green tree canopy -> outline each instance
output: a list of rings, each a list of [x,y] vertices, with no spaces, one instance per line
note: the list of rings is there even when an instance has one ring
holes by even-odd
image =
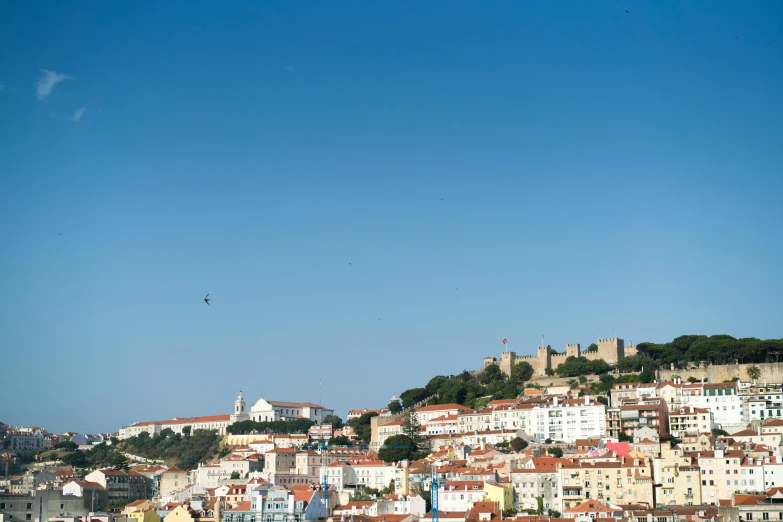
[[[343,421],[339,416],[332,414],[329,415],[325,416],[323,420],[323,424],[330,424],[335,430],[343,428]]]
[[[68,451],[76,450],[79,446],[77,444],[69,440],[63,440],[54,445],[53,449],[60,449]]]
[[[413,388],[406,391],[400,394],[400,399],[402,402],[404,408],[409,408],[413,406],[417,403],[425,399],[430,396],[425,388]]]
[[[503,380],[504,376],[497,364],[489,364],[483,371],[480,377],[480,381],[484,384],[487,384],[498,381]]]
[[[389,402],[388,408],[390,413],[392,414],[396,414],[402,411],[402,406],[399,400],[393,400]]]
[[[369,443],[371,439],[371,419],[379,414],[375,412],[368,412],[361,415],[360,417],[351,419],[348,421],[348,425],[354,429],[357,437],[365,443]]]
[[[528,446],[528,442],[518,436],[510,441],[510,445],[514,452],[518,453],[523,450]]]
[[[342,446],[346,446],[350,445],[350,440],[345,436],[340,436],[338,437],[330,438],[327,443],[328,446],[334,446],[332,445]]]
[[[228,433],[233,434],[269,433],[284,434],[306,433],[315,422],[308,419],[294,419],[296,420],[282,421],[257,422],[250,420],[238,422],[230,425],[226,429]]]
[[[554,371],[561,377],[576,377],[581,375],[600,374],[608,372],[611,368],[603,359],[591,360],[581,356],[580,357],[568,356],[566,361],[560,364]]]
[[[415,442],[409,437],[403,434],[388,437],[378,453],[378,457],[385,462],[398,462],[402,460],[413,460],[417,454],[417,450],[415,446]]]
[[[513,366],[511,375],[513,379],[516,379],[522,381],[527,381],[531,379],[534,374],[534,370],[532,366],[528,362],[524,361],[517,363]]]
[[[549,447],[547,451],[549,455],[553,456],[554,457],[561,458],[563,455],[563,451],[561,448],[554,446],[550,447]]]
[[[75,468],[81,468],[87,466],[88,462],[87,458],[84,452],[79,450],[77,450],[63,456],[62,461],[65,464],[71,466]]]
[[[429,396],[436,394],[443,383],[450,378],[445,376],[440,375],[432,378],[425,387],[426,395]]]

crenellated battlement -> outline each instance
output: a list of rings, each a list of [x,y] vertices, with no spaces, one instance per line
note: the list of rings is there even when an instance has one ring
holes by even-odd
[[[484,358],[484,368],[491,364],[497,364],[505,375],[510,375],[515,364],[522,362],[527,362],[532,366],[535,373],[543,376],[548,368],[553,369],[570,357],[577,357],[581,356],[591,360],[603,359],[610,364],[616,364],[619,359],[627,355],[636,355],[636,348],[630,344],[626,349],[624,340],[620,338],[602,338],[597,341],[598,349],[590,352],[581,352],[581,345],[577,343],[566,344],[564,353],[553,353],[551,346],[538,346],[535,355],[518,355],[514,352],[508,351],[502,353],[500,359],[489,357]]]

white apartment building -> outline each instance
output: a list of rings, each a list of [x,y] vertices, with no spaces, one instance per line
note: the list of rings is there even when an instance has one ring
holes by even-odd
[[[137,422],[129,426],[123,427],[119,430],[118,438],[122,440],[139,435],[142,432],[146,432],[152,435],[158,434],[164,429],[170,429],[175,433],[182,434],[187,426],[190,428],[191,432],[199,430],[216,430],[219,434],[224,435],[230,422],[231,415],[228,414],[224,415],[218,415],[182,418],[175,418],[170,420],[158,421]]]
[[[669,411],[669,432],[674,437],[680,438],[686,434],[690,434],[711,433],[713,429],[713,415],[710,409],[702,408],[696,408],[692,406],[682,406]]]
[[[605,419],[606,409],[604,405],[596,402],[591,402],[591,398],[587,396],[583,399],[573,399],[561,401],[556,397],[549,403],[541,407],[537,407],[530,410],[531,419],[527,433],[533,438],[542,441],[549,439],[568,443],[572,443],[579,439],[602,437],[606,436],[606,426]]]
[[[447,512],[464,512],[468,511],[472,502],[482,501],[485,495],[484,488],[484,482],[480,481],[447,481],[442,487],[438,489],[438,504],[439,510]]]
[[[351,463],[355,473],[356,479],[356,484],[376,489],[382,489],[388,486],[395,476],[395,469],[392,465],[380,460],[364,460]]]
[[[431,419],[425,426],[425,431],[426,435],[440,435],[444,434],[453,435],[458,433],[458,415],[449,415],[447,416],[442,416]]]
[[[550,439],[571,443],[581,438],[605,437],[606,433],[606,407],[588,396],[577,399],[568,399],[553,395],[545,403],[522,403],[511,406],[503,406],[496,408],[486,408],[478,411],[470,410],[458,415],[458,429],[463,435],[463,440],[466,444],[465,435],[476,432],[502,432],[522,430],[531,438],[540,441]]]
[[[403,434],[402,425],[405,421],[400,420],[398,421],[393,421],[389,423],[378,426],[378,449],[382,446],[388,438],[393,436]]]
[[[558,494],[558,488],[559,474],[555,466],[535,466],[513,469],[510,475],[511,484],[514,489],[515,504],[518,511],[533,509],[538,509],[537,497],[543,497],[543,509],[550,510],[562,511],[562,499]],[[539,459],[530,459],[531,466],[534,461]]]
[[[469,409],[459,404],[440,404],[438,405],[431,405],[422,407],[415,410],[419,423],[419,424],[423,426],[428,424],[430,420],[442,417],[455,416]]]

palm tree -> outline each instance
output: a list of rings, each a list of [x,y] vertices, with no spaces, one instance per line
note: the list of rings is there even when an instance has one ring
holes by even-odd
[[[756,381],[759,377],[761,372],[758,366],[753,365],[746,368],[746,372],[748,376],[752,381]]]

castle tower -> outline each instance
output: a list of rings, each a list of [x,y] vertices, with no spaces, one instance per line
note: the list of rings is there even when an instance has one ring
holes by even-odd
[[[505,351],[501,354],[501,358],[499,366],[502,373],[507,376],[511,376],[511,371],[516,361],[516,352]]]
[[[580,349],[580,344],[576,343],[578,344],[566,344],[566,356],[569,357],[573,356],[574,357],[579,357],[581,352]]]
[[[240,393],[235,401],[235,405],[234,410],[230,417],[230,423],[240,422],[245,421],[250,419],[245,410],[246,404],[240,389]]]
[[[543,375],[547,368],[551,368],[551,347],[548,345],[544,347],[539,347],[537,350],[537,359],[536,370],[539,374]]]
[[[599,358],[603,359],[610,364],[616,364],[620,358],[624,357],[624,340],[619,338],[610,338],[606,339],[598,339],[598,350]]]

